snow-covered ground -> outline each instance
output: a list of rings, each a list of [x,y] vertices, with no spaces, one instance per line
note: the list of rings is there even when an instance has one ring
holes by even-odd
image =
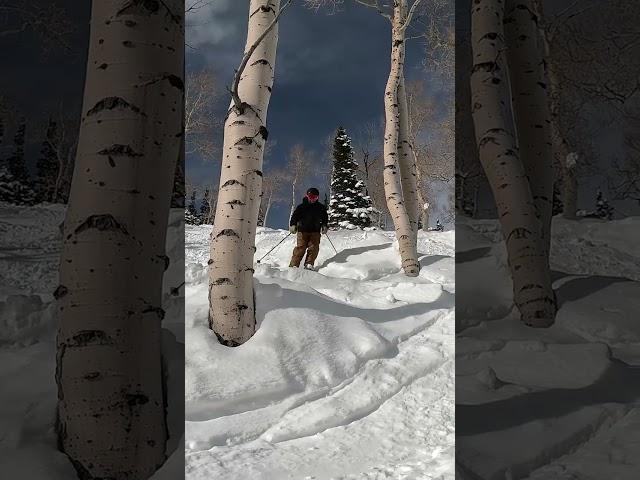
[[[56,320],[52,294],[58,284],[58,265],[61,242],[60,225],[64,217],[64,208],[58,205],[43,205],[27,208],[0,203],[0,468],[2,478],[21,478],[33,480],[74,480],[78,477],[66,456],[57,450],[54,426],[57,395],[55,380],[55,344]],[[183,210],[173,210],[171,218],[166,251],[172,262],[165,276],[165,292],[163,304],[166,314],[163,323],[163,353],[168,369],[168,418],[170,439],[166,448],[171,457],[154,476],[153,480],[172,480],[182,477],[184,469],[183,440],[182,434],[184,430],[183,415],[184,297],[169,295],[170,288],[180,284],[183,278],[184,238],[182,232]]]
[[[387,232],[329,232],[338,254],[323,236],[317,272],[287,268],[295,237],[291,236],[255,269],[259,330],[245,345],[232,349],[221,346],[207,326],[207,266],[210,226],[193,226],[186,229],[186,354],[185,405],[186,475],[189,479],[393,479],[454,479],[454,231],[420,233],[421,272],[418,278],[409,278],[400,273],[400,263],[392,235]],[[258,229],[256,259],[261,257],[288,233],[278,230]]]
[[[456,228],[456,249],[458,288],[456,311],[456,473],[459,480],[542,479],[637,479],[640,468],[640,270],[640,217],[608,222],[594,220],[568,221],[558,217],[553,221],[551,264],[560,308],[555,327],[535,331],[521,325],[511,305],[511,284],[506,265],[506,255],[497,221],[476,221],[458,217]]]

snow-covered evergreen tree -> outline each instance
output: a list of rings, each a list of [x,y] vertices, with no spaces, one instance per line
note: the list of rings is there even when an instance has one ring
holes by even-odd
[[[333,228],[343,228],[352,229],[368,227],[372,224],[370,216],[373,210],[370,197],[364,194],[364,182],[357,178],[357,164],[354,157],[351,141],[344,128],[339,127],[336,133],[333,150],[333,166],[331,184],[331,199],[329,205],[329,226]]]
[[[200,209],[200,223],[206,224],[210,223],[210,191],[207,187],[205,190],[203,198]]]
[[[192,192],[189,204],[185,211],[185,224],[200,224],[200,220],[198,214],[196,206],[197,198],[197,191],[195,188]]]
[[[23,118],[19,124],[18,129],[14,137],[14,150],[12,156],[6,159],[0,167],[0,201],[18,205],[31,205],[35,203],[35,194],[31,185],[29,173],[26,167],[25,152],[24,148],[25,144],[26,122]]]
[[[608,201],[599,189],[597,193],[596,206],[596,215],[600,218],[611,220],[613,215],[613,207],[610,206]]]
[[[59,164],[54,147],[57,143],[57,139],[58,131],[56,122],[50,119],[48,125],[45,139],[42,144],[41,155],[36,164],[37,173],[36,182],[36,197],[38,202],[56,202],[54,196],[56,188],[56,183],[59,171]]]

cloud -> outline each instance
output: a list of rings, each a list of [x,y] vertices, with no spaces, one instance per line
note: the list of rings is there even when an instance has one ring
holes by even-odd
[[[187,3],[187,9],[193,4],[193,10],[187,13],[186,22],[186,42],[191,46],[197,48],[203,46],[218,46],[230,39],[236,37],[240,33],[239,28],[241,24],[237,21],[237,9],[245,2],[233,2],[230,0],[189,0]]]

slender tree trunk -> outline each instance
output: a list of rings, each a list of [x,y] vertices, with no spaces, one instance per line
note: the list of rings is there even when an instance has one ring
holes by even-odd
[[[520,158],[525,168],[540,224],[543,243],[548,255],[550,240],[554,175],[547,78],[542,46],[542,39],[539,34],[538,18],[533,0],[506,0],[505,27],[505,36],[508,47],[508,59],[513,101],[519,144]]]
[[[166,266],[165,241],[173,179],[182,130],[181,106],[183,101],[184,13],[182,2],[167,0],[160,5],[153,2],[93,2],[89,53],[79,142],[66,219],[60,269],[60,284],[55,293],[60,313],[57,341],[56,379],[58,387],[57,430],[60,448],[68,455],[81,478],[146,479],[164,462],[167,434],[161,360],[162,278]]]
[[[292,216],[296,206],[296,196],[295,198],[296,186],[297,178],[293,178],[295,179],[292,182],[292,194],[290,212],[290,217]]]
[[[400,128],[398,149],[402,188],[405,207],[411,223],[412,230],[414,233],[414,242],[417,242],[418,222],[422,208],[419,202],[420,193],[418,188],[417,179],[417,157],[410,139],[409,124],[409,115],[406,92],[405,88],[404,75],[402,75],[398,91],[400,122],[399,121]],[[404,49],[404,43],[399,47]]]
[[[267,227],[267,220],[269,212],[271,207],[272,201],[272,195],[269,195],[266,208],[265,211],[263,221],[263,226]]]
[[[524,323],[536,327],[546,327],[553,323],[556,309],[546,249],[542,241],[541,227],[536,214],[536,208],[524,167],[519,156],[508,109],[510,105],[503,52],[505,51],[503,26],[504,6],[503,0],[477,0],[472,7],[472,35],[473,65],[471,78],[472,108],[475,132],[481,162],[493,191],[505,241],[514,289],[514,300]]]
[[[238,95],[242,102],[239,108],[234,101],[230,108],[224,128],[223,160],[215,222],[211,239],[211,249],[209,293],[209,323],[221,343],[228,346],[237,346],[248,340],[254,334],[256,325],[253,292],[253,260],[255,249],[255,234],[262,190],[262,168],[265,143],[267,135],[266,118],[273,83],[278,34],[278,24],[273,24],[280,9],[280,0],[252,0],[250,4],[246,48],[247,53],[257,42],[257,47],[250,56],[238,85]],[[271,27],[269,33],[259,42],[260,37]]]
[[[578,156],[576,153],[570,153],[564,160],[564,171],[563,194],[563,216],[568,219],[575,220],[577,217],[577,195],[578,191],[577,182],[577,171],[576,173]]]
[[[420,267],[417,257],[416,230],[414,226],[415,214],[412,210],[414,204],[403,197],[401,168],[402,168],[400,145],[403,140],[401,126],[401,111],[399,92],[403,77],[405,32],[402,22],[406,13],[406,1],[402,0],[395,3],[392,24],[391,68],[386,87],[384,100],[385,110],[384,163],[384,178],[385,194],[389,211],[393,220],[400,251],[402,267],[406,275],[414,277],[418,275]]]

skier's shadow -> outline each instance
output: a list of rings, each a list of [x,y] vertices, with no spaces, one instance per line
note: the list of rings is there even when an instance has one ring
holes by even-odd
[[[331,263],[347,263],[347,259],[352,256],[358,255],[366,253],[370,251],[380,250],[384,250],[391,247],[392,243],[386,243],[377,245],[365,246],[361,247],[344,249],[333,256],[325,260],[318,268],[319,269],[324,267]]]

